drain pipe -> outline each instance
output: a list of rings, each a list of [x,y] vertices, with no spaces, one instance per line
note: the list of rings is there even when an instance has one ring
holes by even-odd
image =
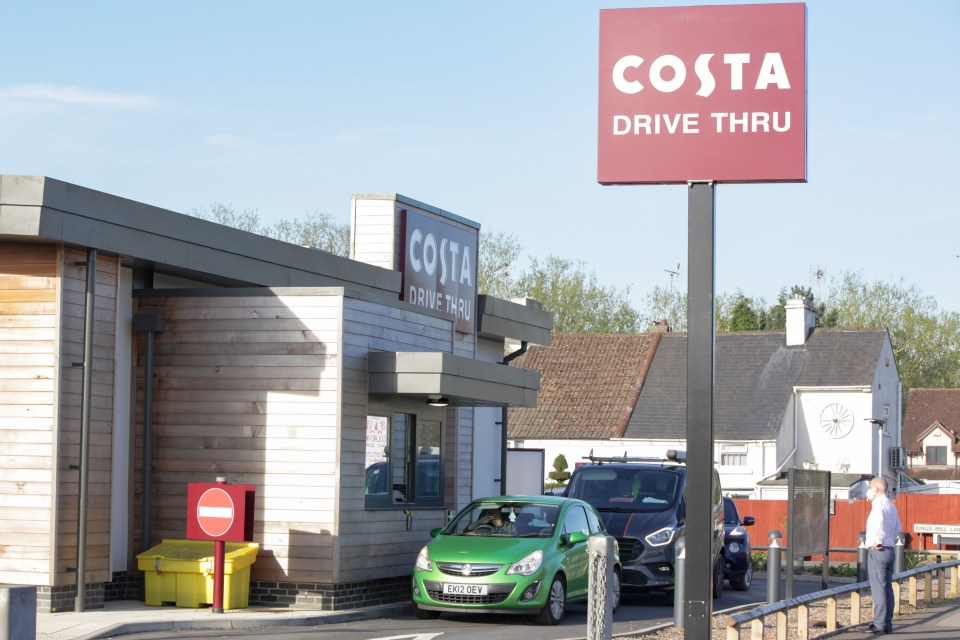
[[[92,389],[94,319],[95,307],[97,250],[90,248],[87,252],[86,267],[87,271],[85,305],[84,345],[81,408],[81,436],[80,441],[78,527],[76,573],[77,577],[75,612],[85,611],[85,566],[86,556],[89,461],[90,420]]]
[[[154,356],[155,355],[154,340],[155,332],[165,330],[165,318],[160,314],[137,314],[134,318],[134,330],[146,334],[144,379],[143,440],[143,490],[141,499],[142,509],[142,552],[151,547],[151,528],[152,494],[153,400]]]
[[[502,407],[501,428],[501,495],[507,495],[507,445],[508,423],[508,406]],[[511,361],[527,352],[528,345],[527,341],[521,341],[520,348],[505,356],[501,364],[508,366]]]

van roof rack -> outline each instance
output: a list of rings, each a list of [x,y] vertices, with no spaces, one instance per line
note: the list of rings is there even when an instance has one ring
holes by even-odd
[[[592,449],[588,456],[584,456],[584,459],[596,464],[640,462],[662,464],[672,462],[672,463],[685,464],[686,460],[686,452],[672,449],[667,451],[666,458],[628,456],[626,451],[623,456],[595,456]]]

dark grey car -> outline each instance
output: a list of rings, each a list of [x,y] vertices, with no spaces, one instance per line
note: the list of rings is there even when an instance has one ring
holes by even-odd
[[[587,501],[597,509],[608,532],[618,539],[623,573],[623,588],[638,590],[672,589],[674,585],[675,543],[684,531],[686,505],[684,494],[686,483],[685,457],[682,452],[671,458],[661,459],[622,457],[589,457],[590,463],[578,466],[569,481],[565,495]],[[723,511],[718,473],[714,470],[713,522],[714,556],[714,596],[719,598],[724,586]]]

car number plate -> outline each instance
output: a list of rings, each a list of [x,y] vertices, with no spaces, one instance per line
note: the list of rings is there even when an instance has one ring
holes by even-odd
[[[448,583],[444,583],[443,590],[444,594],[459,595],[484,596],[488,595],[488,586],[484,584],[470,584]]]

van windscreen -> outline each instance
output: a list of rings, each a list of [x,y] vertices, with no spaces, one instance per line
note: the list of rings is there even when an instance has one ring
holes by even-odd
[[[587,501],[599,510],[619,510],[649,512],[663,511],[675,504],[680,494],[680,475],[675,469],[637,468],[617,468],[606,466],[589,469],[581,469],[572,480],[567,495]]]

